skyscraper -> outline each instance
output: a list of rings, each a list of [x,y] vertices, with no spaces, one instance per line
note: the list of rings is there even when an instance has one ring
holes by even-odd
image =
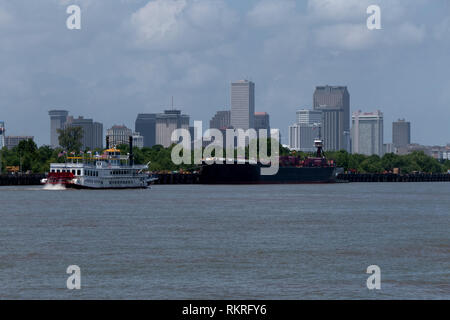
[[[117,146],[123,144],[129,145],[129,137],[133,134],[132,130],[123,125],[114,125],[109,129],[107,129],[106,134],[107,138],[108,136],[110,146]]]
[[[123,144],[129,145],[129,137],[132,136],[133,138],[133,146],[139,148],[143,148],[144,144],[144,140],[142,136],[138,133],[133,133],[131,129],[128,128],[124,125],[114,125],[106,131],[106,135],[109,141],[110,147],[117,146]]]
[[[348,140],[348,135],[350,131],[350,96],[346,86],[330,86],[317,86],[313,98],[313,109],[323,111],[323,126],[322,135],[324,142],[324,149],[330,151],[343,149],[349,151]]]
[[[82,149],[86,150],[88,149],[93,150],[91,149],[103,148],[103,126],[100,122],[95,122],[91,119],[86,119],[80,116],[76,120],[70,115],[67,119],[66,126],[77,127],[81,127],[83,132],[82,143]]]
[[[364,113],[360,111],[352,113],[352,153],[362,154],[370,156],[371,155],[377,155],[382,156],[384,151],[383,150],[383,113],[380,111]]]
[[[217,111],[216,113],[210,121],[210,126],[208,126],[212,129],[225,129],[230,127],[231,125],[231,112],[229,111]]]
[[[156,119],[156,143],[163,146],[167,148],[172,144],[171,137],[174,130],[182,128],[188,130],[189,130],[189,122],[190,120],[188,115],[182,114],[180,110],[165,110],[163,114],[157,114]]]
[[[312,152],[316,151],[314,144],[315,139],[319,138],[322,122],[322,111],[302,109],[296,112],[296,123],[290,126],[289,127],[289,144],[290,148],[301,151],[306,152]]]
[[[254,128],[258,133],[259,135],[259,130],[266,130],[267,132],[267,137],[270,137],[270,118],[268,113],[264,112],[256,112],[254,115]]]
[[[50,145],[54,148],[60,147],[59,146],[59,140],[58,142],[59,135],[57,132],[58,129],[60,129],[64,128],[64,126],[67,120],[68,115],[68,111],[64,110],[51,110],[49,111],[50,121]]]
[[[145,114],[138,114],[137,118],[135,122],[135,132],[139,132],[142,137],[143,135],[143,146],[151,148],[156,144],[156,120],[157,114],[152,114],[147,113]]]
[[[5,134],[6,130],[5,129],[5,125],[3,121],[0,121],[0,151],[5,145]],[[1,163],[0,165],[1,167]]]
[[[301,109],[296,112],[297,119],[296,117],[297,122],[295,123],[300,124],[308,125],[321,124],[322,122],[322,118],[323,114],[322,111],[305,109]]]
[[[231,83],[231,126],[236,129],[242,129],[247,130],[250,128],[254,128],[255,99],[255,85],[253,82],[246,80],[242,80]]]
[[[404,119],[400,119],[396,122],[393,122],[392,133],[392,141],[395,148],[403,148],[407,147],[407,145],[411,144],[411,127],[410,122],[408,122]]]

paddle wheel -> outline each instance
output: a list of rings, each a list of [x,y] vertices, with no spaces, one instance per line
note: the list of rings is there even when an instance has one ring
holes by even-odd
[[[73,184],[74,174],[70,172],[50,172],[48,175],[46,183],[48,184],[55,185],[64,185]]]

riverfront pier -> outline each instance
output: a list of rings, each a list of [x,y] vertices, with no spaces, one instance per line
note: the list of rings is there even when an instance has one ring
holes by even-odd
[[[0,186],[7,186],[28,185],[40,185],[40,183],[41,179],[45,178],[46,174],[7,174],[3,175],[0,175]]]
[[[338,182],[351,182],[355,183],[360,182],[450,182],[450,174],[406,174],[402,175],[394,174],[354,174],[340,174],[336,177]],[[198,173],[154,173],[152,176],[159,179],[154,182],[154,184],[159,185],[188,184],[200,184],[200,177]],[[0,175],[0,186],[36,185],[40,185],[41,179],[46,178],[45,174],[12,174],[8,175]]]
[[[338,180],[352,182],[446,182],[450,181],[450,174],[406,174],[402,175],[394,174],[339,174],[337,177]]]

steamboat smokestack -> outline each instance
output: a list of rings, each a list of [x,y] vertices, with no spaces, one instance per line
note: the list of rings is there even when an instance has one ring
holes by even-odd
[[[133,149],[133,136],[129,136],[129,150],[130,148],[129,154],[130,166],[133,166],[134,162]]]

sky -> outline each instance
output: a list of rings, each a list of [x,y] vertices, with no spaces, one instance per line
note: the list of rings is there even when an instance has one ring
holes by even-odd
[[[33,135],[38,145],[49,144],[50,136],[48,109],[66,109],[75,117],[80,115],[103,123],[105,130],[115,124],[124,124],[133,129],[137,114],[160,112],[170,106],[173,95],[175,106],[191,116],[191,121],[202,120],[206,129],[216,111],[230,109],[230,82],[246,78],[255,82],[256,110],[270,113],[271,128],[280,128],[283,143],[287,143],[288,126],[294,123],[296,109],[311,108],[315,85],[346,85],[350,93],[351,110],[373,111],[380,110],[384,113],[385,142],[391,142],[392,121],[403,117],[412,123],[412,142],[429,145],[443,145],[450,142],[450,0],[440,0],[219,0],[0,0],[0,121],[5,121],[7,135]],[[81,8],[81,30],[70,30],[66,27],[67,7],[74,4]],[[368,30],[366,21],[369,16],[366,12],[368,5],[378,5],[381,9],[381,30]]]

